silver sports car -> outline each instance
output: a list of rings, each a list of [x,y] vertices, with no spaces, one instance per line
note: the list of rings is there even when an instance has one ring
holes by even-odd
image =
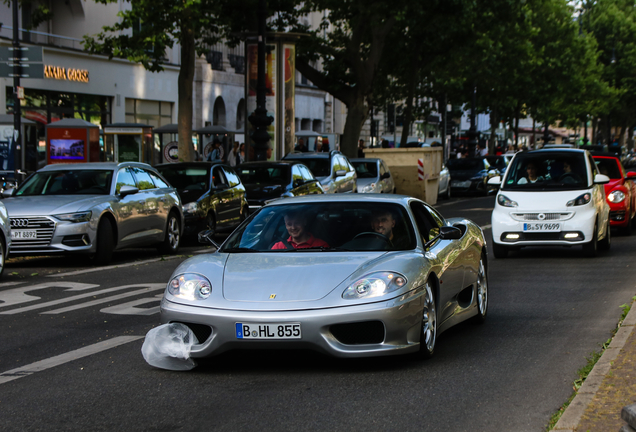
[[[193,358],[215,355],[231,349],[307,348],[342,357],[362,357],[418,352],[425,358],[433,354],[439,333],[470,317],[480,322],[486,318],[488,304],[487,261],[486,245],[482,230],[471,221],[459,218],[446,219],[424,202],[408,196],[369,194],[360,196],[326,195],[292,198],[273,202],[254,214],[231,234],[218,251],[185,260],[173,273],[161,303],[161,322],[182,323],[192,329],[198,340],[190,352]]]
[[[25,180],[17,190],[11,189],[4,192],[4,202],[10,217],[12,245],[10,253],[14,255],[29,255],[71,253],[93,254],[98,264],[108,264],[114,250],[126,247],[157,246],[164,253],[175,253],[178,249],[184,220],[180,200],[175,190],[149,165],[138,163],[78,163],[49,165],[41,169]]]

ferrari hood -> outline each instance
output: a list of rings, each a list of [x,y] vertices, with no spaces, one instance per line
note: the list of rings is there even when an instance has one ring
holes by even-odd
[[[229,301],[278,303],[282,302],[315,301],[327,296],[353,273],[366,263],[382,255],[384,252],[346,253],[283,252],[278,253],[246,254],[231,254],[226,263],[223,282],[223,297]]]

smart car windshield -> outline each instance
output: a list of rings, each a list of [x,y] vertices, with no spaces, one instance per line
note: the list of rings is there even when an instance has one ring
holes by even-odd
[[[375,178],[378,176],[377,163],[374,161],[353,161],[352,164],[356,171],[357,175],[359,179],[364,178]]]
[[[112,177],[112,171],[108,170],[62,170],[58,171],[53,171],[37,172],[23,183],[15,194],[17,196],[56,195],[106,195],[110,193]]]
[[[269,251],[273,252],[352,251],[384,251],[413,249],[416,245],[414,230],[407,212],[402,205],[390,203],[352,202],[342,203],[321,203],[293,204],[264,207],[245,225],[235,231],[224,244],[220,252],[240,253]]]
[[[569,190],[587,188],[590,183],[587,172],[584,153],[578,152],[551,152],[532,152],[521,154],[514,159],[507,171],[505,182],[502,186],[502,190]]]

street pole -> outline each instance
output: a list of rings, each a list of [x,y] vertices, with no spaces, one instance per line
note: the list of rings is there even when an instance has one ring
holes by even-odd
[[[267,116],[266,101],[266,72],[265,68],[266,42],[266,21],[267,13],[266,0],[259,0],[258,13],[258,53],[257,64],[258,68],[256,97],[257,107],[253,114],[248,119],[254,127],[251,137],[255,144],[255,156],[257,161],[263,161],[267,159],[267,151],[270,139],[270,136],[267,130],[268,126],[273,122],[273,117]]]
[[[18,89],[20,85],[20,79],[21,69],[20,65],[21,53],[19,39],[19,25],[18,0],[13,0],[12,8],[13,16],[13,56],[14,60],[13,73],[14,89],[13,87],[14,111],[14,131],[13,135],[14,157],[14,178],[17,185],[19,179],[18,174],[20,171],[21,163],[21,106],[18,97]]]
[[[473,89],[471,104],[470,127],[468,133],[468,151],[469,157],[474,157],[478,141],[477,136],[478,136],[476,124],[476,86],[474,86]]]

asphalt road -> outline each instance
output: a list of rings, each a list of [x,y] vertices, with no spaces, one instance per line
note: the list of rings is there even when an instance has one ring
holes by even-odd
[[[577,370],[586,364],[586,357],[608,339],[621,314],[620,306],[636,294],[636,237],[614,237],[611,250],[594,259],[584,258],[580,249],[525,249],[502,261],[490,256],[490,304],[488,320],[482,325],[466,323],[441,335],[434,358],[423,362],[407,356],[372,359],[340,360],[305,351],[274,352],[266,351],[229,353],[202,362],[190,372],[170,372],[150,367],[140,354],[143,337],[158,321],[158,298],[175,266],[187,256],[161,260],[152,249],[116,253],[114,267],[96,270],[86,260],[67,258],[9,260],[0,288],[0,341],[0,430],[5,431],[100,431],[125,430],[170,431],[300,430],[543,431],[550,417],[570,395]],[[454,199],[436,206],[445,217],[462,216],[472,219],[488,230],[494,197]],[[200,246],[192,243],[182,250],[185,255],[207,252]]]

